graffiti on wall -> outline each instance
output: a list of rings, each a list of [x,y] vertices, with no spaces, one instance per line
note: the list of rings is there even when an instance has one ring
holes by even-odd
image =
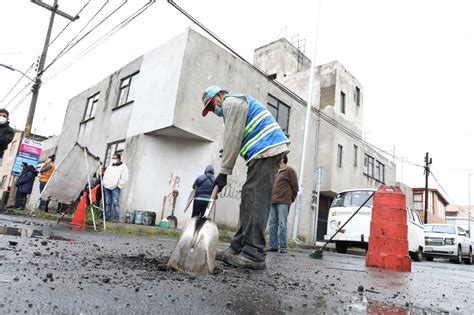
[[[227,198],[232,199],[239,199],[241,198],[241,194],[242,188],[243,183],[233,179],[228,179],[228,183],[227,184],[224,188],[219,194],[219,198],[223,199]]]

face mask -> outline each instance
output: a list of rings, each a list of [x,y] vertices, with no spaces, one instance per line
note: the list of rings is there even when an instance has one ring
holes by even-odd
[[[5,117],[1,116],[0,116],[0,124],[2,125],[6,123],[7,121],[7,119]]]
[[[118,160],[116,159],[112,159],[111,162],[112,165],[114,165],[118,163]]]
[[[215,114],[220,117],[223,117],[223,111],[222,106],[216,106],[215,110],[214,111]]]

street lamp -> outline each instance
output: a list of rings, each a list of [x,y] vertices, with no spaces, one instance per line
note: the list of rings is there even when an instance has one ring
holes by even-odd
[[[23,75],[23,76],[27,78],[34,83],[35,83],[35,80],[34,80],[27,75],[23,72],[10,66],[3,64],[0,63],[0,66],[5,68],[9,70],[18,72]]]
[[[468,176],[468,224],[469,236],[471,239],[471,221],[470,198],[470,179],[471,175],[474,175],[474,173],[469,173]]]

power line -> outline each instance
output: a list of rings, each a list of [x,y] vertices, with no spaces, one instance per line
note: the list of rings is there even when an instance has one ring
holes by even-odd
[[[77,61],[82,58],[99,45],[115,33],[119,31],[130,23],[148,9],[152,5],[157,1],[155,0],[151,0],[143,6],[125,19],[110,30],[90,45],[85,49],[77,56],[64,65],[55,73],[46,79],[43,83],[47,82],[64,71]]]
[[[22,75],[12,87],[2,99],[0,102],[1,103],[3,103],[5,100],[11,93],[19,83],[24,77],[24,75]],[[33,62],[28,69],[23,72],[26,74],[34,67],[35,62]]]
[[[460,211],[466,215],[468,214],[466,213],[464,208],[457,205],[454,201],[449,195],[442,185],[440,183],[432,171],[430,171],[430,173],[440,188],[451,202],[452,206],[453,205]]]
[[[89,35],[108,19],[116,13],[119,9],[123,7],[128,0],[123,0],[111,13],[104,18],[81,37],[73,43],[72,43],[82,32],[102,10],[108,3],[109,1],[105,2],[102,6],[91,18],[86,24],[68,43],[53,59],[45,68],[43,71],[44,72],[49,68],[63,56],[80,42]]]
[[[48,45],[49,48],[56,40],[69,26],[73,21],[74,20],[70,20],[69,22],[56,36]],[[89,5],[90,1],[91,0],[88,0],[88,1],[79,11],[75,16],[78,17],[83,10]]]
[[[34,84],[28,83],[11,99],[4,107],[5,108],[7,108],[21,93],[26,89],[32,86]]]

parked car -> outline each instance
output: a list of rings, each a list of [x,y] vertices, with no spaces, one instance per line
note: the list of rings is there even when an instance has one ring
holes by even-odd
[[[473,264],[472,249],[472,245],[466,231],[462,228],[458,226],[450,224],[424,224],[425,240],[426,245],[423,252],[423,256],[429,261],[432,261],[434,257],[447,258],[451,261],[459,264],[463,261],[467,264]]]
[[[373,204],[373,196],[334,239],[337,253],[345,253],[349,247],[368,249],[368,244],[370,233],[370,227]],[[355,189],[341,192],[334,199],[329,211],[326,240],[330,239],[331,237],[349,218],[376,189]],[[408,242],[410,257],[416,261],[421,261],[425,244],[423,226],[422,222],[417,212],[407,207]]]

